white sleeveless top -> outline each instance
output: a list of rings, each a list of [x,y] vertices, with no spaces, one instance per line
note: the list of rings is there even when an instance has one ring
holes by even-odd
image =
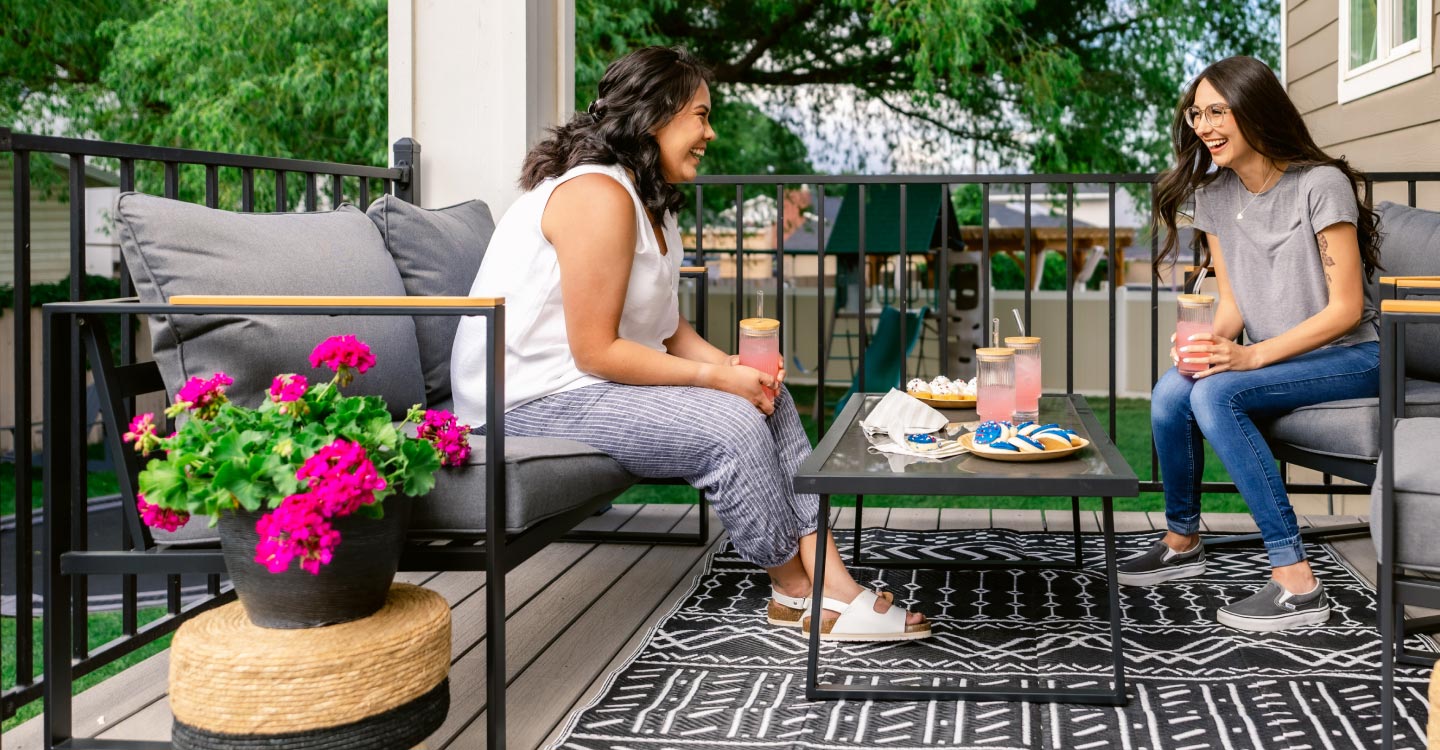
[[[633,199],[637,240],[618,336],[664,353],[664,342],[677,330],[679,273],[683,252],[674,215],[666,214],[661,227],[669,252],[663,254],[635,189],[625,169],[617,165],[581,165],[546,181],[521,196],[506,212],[494,232],[470,292],[471,297],[504,297],[505,306],[505,412],[542,397],[604,381],[578,370],[570,349],[563,312],[559,266],[554,246],[543,236],[541,218],[553,191],[565,181],[584,174],[607,174],[625,187]],[[461,422],[475,426],[485,424],[485,319],[480,317],[461,317],[452,352],[451,375],[455,412]]]

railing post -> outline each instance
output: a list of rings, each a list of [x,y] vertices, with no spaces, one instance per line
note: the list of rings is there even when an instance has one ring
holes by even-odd
[[[420,167],[421,144],[406,136],[397,141],[393,146],[394,166],[402,171],[402,176],[395,184],[395,193],[396,197],[418,206],[421,202]]]

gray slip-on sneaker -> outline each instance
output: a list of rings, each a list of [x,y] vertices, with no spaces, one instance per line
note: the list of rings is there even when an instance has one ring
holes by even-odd
[[[1121,585],[1132,586],[1148,586],[1171,580],[1186,578],[1202,575],[1206,569],[1203,543],[1197,543],[1193,549],[1180,553],[1174,552],[1161,539],[1145,552],[1122,561],[1118,566],[1118,580]]]
[[[1216,617],[1219,623],[1236,629],[1254,632],[1272,632],[1310,625],[1320,625],[1328,621],[1331,609],[1328,597],[1319,582],[1313,591],[1305,594],[1293,594],[1285,590],[1278,582],[1271,580],[1256,593],[1247,598],[1220,608]]]

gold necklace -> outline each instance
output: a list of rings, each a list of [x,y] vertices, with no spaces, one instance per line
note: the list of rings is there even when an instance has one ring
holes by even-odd
[[[1243,220],[1243,215],[1265,191],[1269,184],[1270,178],[1274,176],[1274,171],[1266,175],[1268,176],[1259,191],[1253,194],[1251,199],[1236,215],[1236,220]],[[1242,185],[1243,188],[1243,180]]]

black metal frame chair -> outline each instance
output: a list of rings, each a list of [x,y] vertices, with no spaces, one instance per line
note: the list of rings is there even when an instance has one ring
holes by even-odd
[[[1395,720],[1394,667],[1396,663],[1430,667],[1440,660],[1440,653],[1426,650],[1408,650],[1403,643],[1407,633],[1431,632],[1440,628],[1440,617],[1434,616],[1406,621],[1404,608],[1412,605],[1440,610],[1440,581],[1419,576],[1397,564],[1396,555],[1397,536],[1395,498],[1395,423],[1405,417],[1405,330],[1408,325],[1440,325],[1440,301],[1406,300],[1402,298],[1382,301],[1381,324],[1381,440],[1382,452],[1379,470],[1381,482],[1381,516],[1377,536],[1380,548],[1378,564],[1378,613],[1381,642],[1382,720],[1383,747],[1387,750],[1393,746],[1392,728]],[[1440,291],[1440,277],[1390,279],[1391,286],[1413,294],[1433,295]]]

